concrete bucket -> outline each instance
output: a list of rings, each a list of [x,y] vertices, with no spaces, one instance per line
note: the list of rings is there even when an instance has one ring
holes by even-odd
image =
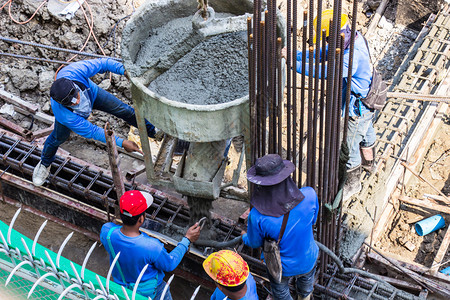
[[[177,191],[185,195],[207,199],[216,199],[219,194],[226,163],[227,140],[242,135],[249,123],[247,19],[253,10],[253,2],[248,0],[222,0],[210,1],[206,11],[198,10],[196,0],[177,0],[171,1],[161,0],[147,2],[140,7],[127,23],[123,32],[122,47],[122,55],[125,67],[131,78],[133,100],[136,111],[142,145],[145,156],[147,177],[150,183],[175,187]],[[168,135],[165,139],[178,139],[190,142],[189,150],[184,153],[175,173],[160,178],[156,169],[159,159],[171,165],[172,151],[165,150],[164,154],[159,153],[156,162],[151,161],[150,149],[146,136],[144,117]],[[281,26],[279,32],[284,32]]]

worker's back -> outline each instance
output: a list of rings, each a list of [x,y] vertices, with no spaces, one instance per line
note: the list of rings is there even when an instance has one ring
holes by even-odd
[[[127,283],[128,284],[134,283],[137,279],[140,273],[146,264],[150,264],[141,279],[142,282],[150,280],[158,276],[158,283],[163,280],[164,275],[163,271],[155,269],[153,265],[163,248],[163,244],[159,240],[149,237],[147,234],[143,233],[136,237],[129,237],[123,234],[120,230],[121,227],[112,223],[107,223],[103,225],[100,235],[101,242],[102,242],[110,257],[110,262],[111,264],[114,258],[109,247],[107,236],[111,228],[115,228],[112,232],[110,238],[111,244],[116,255],[120,252],[120,255],[118,260],[122,272]],[[114,281],[122,285],[126,285],[123,280],[118,268],[116,266],[112,273]]]
[[[318,254],[318,247],[314,241],[313,230],[313,226],[316,221],[319,208],[317,196],[314,190],[310,187],[305,187],[300,189],[305,198],[299,204],[290,211],[288,220],[284,234],[280,243],[280,253],[283,271],[283,276],[293,276],[309,272],[314,267]],[[253,208],[249,217],[249,223],[247,235],[249,239],[248,245],[255,248],[261,246],[253,243],[254,242],[258,243],[259,238],[265,238],[269,237],[277,241],[282,224],[283,216],[277,217],[267,216],[262,214]],[[256,228],[257,232],[250,232]]]

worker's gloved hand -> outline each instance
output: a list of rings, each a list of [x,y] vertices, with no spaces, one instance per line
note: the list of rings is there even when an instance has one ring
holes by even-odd
[[[127,71],[125,69],[124,74],[124,75],[129,81],[130,79],[130,77]]]
[[[192,244],[198,240],[200,233],[200,229],[201,229],[198,222],[194,224],[194,225],[190,227],[186,233],[186,238],[188,238]]]
[[[127,152],[138,152],[142,154],[143,156],[143,152],[139,149],[139,147],[135,142],[128,140],[124,140],[122,146]]]

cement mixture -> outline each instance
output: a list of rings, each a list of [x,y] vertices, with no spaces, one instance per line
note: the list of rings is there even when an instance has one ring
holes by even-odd
[[[178,61],[167,71],[150,83],[149,89],[171,100],[185,103],[203,105],[215,104],[228,102],[242,97],[248,94],[248,71],[247,32],[237,32],[218,35],[200,43],[187,54]]]

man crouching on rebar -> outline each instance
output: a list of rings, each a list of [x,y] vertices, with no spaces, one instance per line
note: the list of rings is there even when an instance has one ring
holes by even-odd
[[[51,105],[55,119],[53,131],[46,140],[41,155],[41,159],[35,168],[32,177],[34,185],[39,186],[43,185],[49,174],[51,165],[54,160],[58,147],[68,139],[72,131],[86,138],[105,142],[105,136],[104,129],[92,124],[87,120],[93,109],[104,111],[124,120],[130,125],[137,127],[135,111],[132,107],[122,102],[118,98],[99,87],[90,78],[97,74],[108,72],[128,76],[122,63],[110,58],[100,58],[72,63],[59,71],[57,77],[50,89]],[[125,140],[116,136],[116,145],[124,148],[127,152],[141,151],[136,143],[130,140]],[[162,133],[146,120],[147,133],[149,137],[156,138]]]
[[[269,154],[257,159],[255,164],[247,173],[248,180],[255,184],[250,202],[253,206],[248,217],[248,225],[247,232],[242,237],[245,244],[253,248],[263,247],[264,257],[268,271],[273,297],[277,300],[293,300],[288,287],[290,279],[294,277],[296,282],[295,286],[298,299],[310,299],[313,290],[316,265],[319,252],[318,247],[314,240],[313,227],[317,219],[319,207],[318,199],[313,187],[304,187],[299,189],[290,176],[295,170],[294,164],[287,160],[283,160],[278,154]],[[276,243],[278,246],[274,254],[269,248]]]
[[[189,245],[197,240],[200,234],[200,227],[197,222],[187,230],[186,234],[174,249],[169,254],[164,247],[164,244],[157,239],[140,232],[139,228],[144,223],[146,210],[150,207],[153,202],[153,197],[148,193],[135,190],[124,192],[120,199],[120,216],[124,226],[120,226],[110,222],[103,225],[100,235],[101,241],[109,255],[111,264],[120,251],[120,255],[112,272],[112,275],[115,282],[128,288],[133,289],[138,278],[143,269],[148,266],[142,276],[137,288],[139,294],[155,300],[171,300],[172,296],[168,288],[163,299],[163,291],[166,285],[164,281],[165,272],[172,272],[178,265],[189,248]]]

